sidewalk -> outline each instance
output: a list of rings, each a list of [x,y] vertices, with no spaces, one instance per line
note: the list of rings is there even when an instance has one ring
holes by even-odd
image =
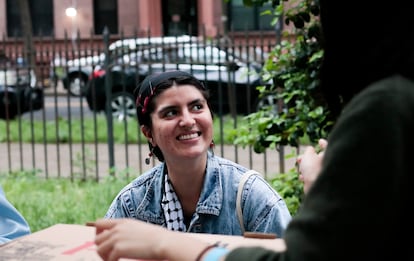
[[[99,176],[101,178],[110,173],[109,166],[108,144],[46,144],[48,145],[38,144],[0,143],[0,172],[6,172],[20,170],[30,171],[34,169],[39,171],[39,175],[50,177],[69,177],[73,174],[78,177],[86,176],[93,177]],[[295,157],[280,161],[280,154],[275,150],[269,151],[265,154],[257,154],[247,149],[238,148],[237,151],[233,145],[226,145],[222,147],[218,146],[213,150],[217,156],[223,156],[242,165],[256,170],[266,177],[270,178],[279,173],[282,166],[287,171],[295,166]],[[115,173],[120,174],[130,170],[131,175],[137,175],[151,168],[154,164],[159,163],[152,160],[150,165],[145,165],[145,159],[148,155],[148,149],[147,145],[126,145],[116,144],[114,147],[114,160],[116,168]],[[285,148],[285,156],[292,152],[292,148]]]

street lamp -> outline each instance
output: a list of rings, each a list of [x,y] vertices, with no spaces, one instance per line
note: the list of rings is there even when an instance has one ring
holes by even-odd
[[[75,21],[77,14],[77,9],[74,7],[67,7],[65,11],[66,16],[71,18],[72,28],[72,39],[74,47],[76,48],[76,43],[75,45],[76,39],[76,26]]]
[[[66,16],[71,17],[73,19],[75,16],[76,18],[77,12],[76,8],[72,7],[68,7],[68,9],[67,7],[65,11],[66,15]]]

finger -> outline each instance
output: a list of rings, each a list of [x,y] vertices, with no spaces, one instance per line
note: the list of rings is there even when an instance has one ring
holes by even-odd
[[[317,154],[316,153],[315,147],[311,146],[307,146],[305,149],[303,154],[302,155],[302,156],[307,155]]]
[[[112,249],[111,252],[110,252],[107,260],[110,261],[118,261],[120,258],[120,256],[116,250]]]
[[[117,220],[113,219],[98,219],[94,224],[96,228],[96,234],[100,234],[101,233],[105,230],[111,229],[113,227],[117,224]]]
[[[318,143],[319,145],[322,149],[326,149],[327,145],[328,145],[328,141],[325,139],[319,139]]]
[[[299,166],[302,160],[302,157],[300,156],[298,157],[297,157],[295,165],[298,170],[299,170]]]
[[[113,241],[112,243],[110,237],[110,232],[107,230],[104,231],[95,238],[95,244],[97,245],[97,249],[96,250],[99,256],[101,256],[103,260],[108,260],[108,256],[111,254],[113,245]]]
[[[95,236],[95,244],[98,245],[99,245],[108,240],[111,234],[110,230],[103,230],[103,231]]]

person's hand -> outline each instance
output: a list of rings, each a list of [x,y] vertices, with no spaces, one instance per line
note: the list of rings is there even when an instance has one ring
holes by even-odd
[[[167,230],[166,228],[134,219],[123,218],[121,219],[100,219],[93,223],[96,228],[96,232],[95,243],[97,247],[97,253],[104,261],[115,261],[123,258],[153,260],[167,260],[172,261],[176,260],[185,261],[194,261],[199,253],[210,244],[196,239],[187,235],[187,233],[181,233]]]
[[[131,219],[102,219],[95,222],[96,232],[95,242],[99,256],[106,261],[114,261],[123,258],[133,258],[152,259],[160,257],[156,247],[161,241],[160,235],[162,235],[166,230],[162,227]]]
[[[315,147],[310,146],[306,147],[304,153],[297,158],[297,164],[299,175],[299,179],[304,182],[304,193],[306,194],[318,176],[321,170],[324,151],[327,147],[328,143],[326,139],[321,139],[317,142],[320,148],[320,151],[317,151]]]

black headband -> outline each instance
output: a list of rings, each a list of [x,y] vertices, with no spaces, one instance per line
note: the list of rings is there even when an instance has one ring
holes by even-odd
[[[168,80],[182,77],[186,77],[195,79],[198,81],[192,74],[182,71],[170,71],[148,75],[141,83],[138,92],[138,97],[136,103],[137,108],[141,107],[141,113],[144,114],[146,113],[148,103],[150,99],[154,93],[158,85]],[[204,86],[200,81],[200,86]]]

